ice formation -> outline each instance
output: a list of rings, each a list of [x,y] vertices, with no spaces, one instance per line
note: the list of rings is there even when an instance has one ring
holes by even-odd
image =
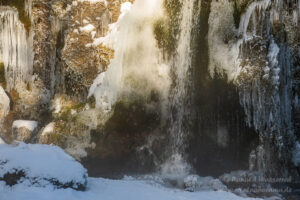
[[[231,2],[227,0],[223,0],[219,1],[213,0],[211,4],[211,12],[209,18],[209,28],[208,37],[210,61],[209,62],[209,68],[212,75],[215,69],[222,69],[226,70],[229,78],[232,79],[236,78],[239,72],[239,50],[242,40],[239,40],[233,43],[228,44],[237,31],[234,26],[233,10],[233,6]]]
[[[4,118],[9,112],[10,110],[10,100],[3,88],[0,85],[0,123]]]
[[[13,8],[5,7],[0,7],[0,22],[1,20],[0,29],[0,62],[3,62],[5,67],[5,75],[7,86],[7,90],[13,89],[17,81],[24,81],[26,82],[31,80],[31,76],[33,72],[33,38],[31,32],[26,30],[23,25],[19,20],[19,16],[17,10]],[[28,5],[28,13],[32,12]]]
[[[121,13],[117,22],[109,25],[109,32],[105,37],[95,38],[93,45],[97,46],[97,45],[101,44],[114,50],[114,57],[111,61],[107,71],[99,74],[90,88],[89,92],[89,96],[94,95],[96,100],[96,107],[101,108],[105,111],[110,111],[113,105],[121,94],[122,93],[129,93],[133,91],[137,94],[146,95],[153,89],[156,89],[162,93],[166,94],[168,89],[169,82],[168,77],[168,66],[161,62],[159,52],[156,46],[156,42],[153,33],[153,16],[158,17],[162,15],[161,0],[150,1],[144,0],[136,0],[133,5],[129,2],[123,3],[121,7]],[[145,84],[139,84],[142,80]],[[166,70],[161,70],[161,68],[166,68]],[[144,85],[144,89],[140,87]],[[160,74],[165,71],[165,74]]]
[[[248,6],[247,9],[246,13],[245,13],[241,16],[239,28],[239,33],[244,35],[242,36],[247,39],[248,35],[247,34],[249,24],[251,17],[254,19],[256,19],[252,17],[255,16],[255,11],[258,11],[258,16],[260,16],[264,15],[265,10],[271,5],[271,0],[262,0],[258,1],[255,1]],[[255,25],[258,23],[254,20],[253,24],[254,24],[252,35],[256,35],[256,29]]]
[[[239,90],[240,102],[244,109],[246,116],[246,121],[250,127],[253,126],[259,134],[260,138],[260,142],[264,144],[256,148],[256,155],[259,169],[264,170],[271,170],[265,167],[272,165],[272,159],[277,159],[282,160],[288,159],[290,151],[286,149],[288,144],[292,145],[294,138],[292,127],[291,112],[291,92],[292,88],[291,77],[291,49],[285,45],[281,39],[273,37],[274,27],[284,17],[279,14],[282,12],[282,1],[261,0],[251,2],[241,16],[238,27],[235,27],[233,15],[234,14],[233,3],[227,0],[212,1],[209,22],[209,30],[208,37],[210,57],[210,71],[214,73],[214,69],[223,70],[228,74],[229,79],[234,80]],[[290,14],[289,19],[293,20],[295,24],[299,17],[297,11]],[[271,159],[271,151],[275,151],[277,147],[279,153]],[[274,149],[266,144],[271,144],[276,143]],[[254,55],[259,51],[263,52],[258,55]]]
[[[293,161],[295,165],[295,166],[299,166],[300,164],[300,143],[298,142],[296,142],[295,148],[293,154]]]
[[[257,31],[258,27],[256,27],[258,23],[257,21],[264,17],[266,9],[271,6],[271,0],[265,0],[255,1],[250,4],[245,12],[241,16],[239,27],[236,29],[234,25],[233,10],[233,3],[227,0],[223,0],[219,1],[213,0],[210,7],[212,7],[209,19],[209,29],[208,38],[210,57],[210,62],[209,67],[212,75],[215,69],[219,70],[223,68],[228,75],[229,79],[236,79],[241,71],[240,62],[240,53],[241,45],[246,41],[250,40],[254,37],[257,37]],[[249,34],[249,26],[251,19],[252,21],[251,28],[252,32]]]

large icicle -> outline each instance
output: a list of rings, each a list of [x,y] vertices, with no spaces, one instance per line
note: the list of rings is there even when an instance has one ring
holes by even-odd
[[[19,20],[18,12],[16,9],[7,7],[0,7],[0,62],[3,61],[5,68],[5,76],[7,84],[7,90],[11,90],[15,85],[16,81],[29,81],[33,72],[33,60],[32,37],[31,33],[27,33],[26,29],[25,29],[23,24]],[[28,8],[29,13],[31,9]]]
[[[241,18],[239,28],[239,33],[243,34],[243,37],[246,38],[247,38],[247,32],[250,20],[250,18],[254,16],[254,12],[257,11],[261,14],[259,16],[263,15],[263,13],[271,4],[271,0],[262,0],[260,1],[256,1],[250,4],[248,8],[247,9],[246,13],[241,16]],[[254,31],[256,27],[253,27]],[[252,22],[255,24],[256,24],[256,22]],[[255,32],[254,33],[255,35]]]

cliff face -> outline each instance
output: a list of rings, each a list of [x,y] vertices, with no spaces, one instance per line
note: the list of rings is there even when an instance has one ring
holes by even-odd
[[[72,150],[75,143],[80,145],[80,140],[87,141],[79,148],[78,152],[84,152],[84,148],[90,143],[89,138],[90,125],[76,121],[80,112],[87,109],[83,108],[87,100],[87,92],[93,81],[98,74],[106,69],[113,55],[113,51],[106,47],[89,45],[95,37],[104,36],[108,30],[108,25],[116,21],[120,13],[121,1],[97,1],[93,2],[85,1],[1,1],[1,52],[0,57],[1,67],[5,68],[3,86],[9,94],[11,103],[10,112],[6,114],[3,124],[2,137],[9,141],[15,138],[11,134],[11,127],[14,120],[21,119],[28,119],[38,121],[40,133],[31,137],[30,142],[55,143],[66,148],[70,145]],[[47,124],[53,124],[53,130],[47,133],[54,133],[50,137],[46,134],[41,134]],[[83,155],[72,154],[78,158]],[[93,100],[90,102],[92,108]]]
[[[210,50],[211,68],[223,68],[235,80],[239,90],[240,102],[244,109],[248,126],[252,126],[259,134],[260,146],[255,150],[257,153],[257,168],[269,174],[288,174],[288,170],[295,170],[288,167],[293,165],[291,162],[295,145],[295,140],[299,132],[297,122],[298,80],[297,75],[299,68],[298,64],[299,60],[299,17],[299,6],[298,2],[278,1],[269,1],[239,1],[235,2],[223,1],[212,1],[212,12],[210,18],[210,28],[209,38],[211,48]],[[221,51],[227,51],[226,55]],[[263,149],[262,153],[259,149]]]
[[[26,142],[55,144],[60,146],[77,159],[82,159],[95,175],[102,175],[112,171],[122,173],[125,169],[133,172],[159,170],[163,173],[171,173],[169,166],[176,164],[178,168],[193,169],[204,175],[217,175],[237,169],[257,170],[269,175],[299,175],[298,149],[300,136],[300,115],[299,96],[300,78],[299,31],[300,1],[242,0],[189,0],[185,1],[173,0],[78,0],[74,1],[68,0],[16,0],[12,1],[0,0],[0,83],[3,89],[0,98],[1,137],[10,142],[21,138],[12,123],[18,119],[37,121],[37,127],[26,138]]]

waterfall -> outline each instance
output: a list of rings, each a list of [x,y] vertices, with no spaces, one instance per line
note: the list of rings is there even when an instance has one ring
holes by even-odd
[[[184,153],[186,145],[186,137],[189,132],[189,123],[191,112],[191,94],[189,94],[188,89],[191,83],[191,60],[192,54],[191,45],[192,31],[194,19],[194,8],[195,0],[185,0],[187,1],[182,1],[180,29],[180,34],[177,46],[175,58],[172,65],[174,75],[173,79],[175,86],[171,91],[169,103],[170,111],[170,122],[168,130],[169,134],[170,145],[167,149],[167,153],[169,157],[161,167],[161,173],[168,178],[182,179],[188,174],[191,168],[187,162],[186,162]]]
[[[1,7],[0,12],[0,62],[3,62],[5,67],[5,75],[7,86],[7,90],[13,89],[17,81],[29,81],[33,72],[33,54],[32,45],[33,41],[32,38],[32,34],[27,32],[23,24],[19,21],[19,17],[17,9],[6,7]]]

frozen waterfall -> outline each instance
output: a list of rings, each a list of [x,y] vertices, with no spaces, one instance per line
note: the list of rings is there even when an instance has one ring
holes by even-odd
[[[7,86],[6,90],[10,90],[14,88],[16,82],[20,80],[23,81],[29,81],[33,72],[33,43],[32,34],[26,31],[23,24],[19,20],[18,10],[8,7],[0,7],[0,62],[3,62],[5,67],[5,75]],[[30,13],[31,9],[28,9]]]

